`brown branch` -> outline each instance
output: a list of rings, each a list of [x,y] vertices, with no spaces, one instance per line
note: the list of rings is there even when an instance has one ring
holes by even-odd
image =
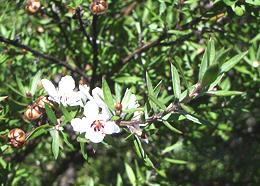
[[[53,62],[58,65],[60,65],[66,68],[71,71],[76,73],[84,77],[84,78],[88,78],[87,77],[84,71],[83,71],[77,67],[74,67],[70,65],[65,61],[60,60],[54,57],[47,54],[45,54],[29,47],[30,46],[25,45],[20,43],[15,40],[11,40],[0,36],[0,42],[2,42],[13,46],[19,48],[24,49],[31,52],[33,55],[47,60],[51,62]]]
[[[96,78],[97,73],[98,61],[98,46],[97,42],[98,32],[97,25],[98,21],[98,17],[97,15],[93,15],[92,28],[92,34],[93,38],[92,42],[93,58],[92,75],[90,86],[91,89],[93,89],[95,85],[97,77]]]
[[[82,16],[82,12],[81,14],[82,9],[80,7],[76,9],[76,17],[78,18],[79,22],[80,29],[81,31],[84,35],[89,43],[89,44],[93,45],[92,44],[90,37],[85,28],[84,21],[83,23]]]

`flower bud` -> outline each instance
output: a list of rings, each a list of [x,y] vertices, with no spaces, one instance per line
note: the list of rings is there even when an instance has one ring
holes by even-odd
[[[116,103],[115,106],[114,106],[116,111],[121,111],[122,109],[122,104],[120,103]]]
[[[45,104],[47,104],[52,107],[54,106],[52,102],[49,100],[47,96],[40,96],[36,101],[36,105],[42,109],[46,108],[45,107]]]
[[[24,131],[18,128],[14,128],[16,129],[12,129],[11,132],[10,130],[8,136],[10,144],[14,147],[16,148],[20,147],[25,143],[26,135]]]
[[[25,118],[30,121],[33,121],[39,119],[42,114],[42,113],[39,106],[34,104],[33,105],[29,105],[26,110],[24,114]]]
[[[39,0],[28,0],[25,8],[28,13],[32,14],[36,13],[39,9],[41,5]]]
[[[97,15],[105,13],[105,12],[108,8],[108,2],[107,4],[106,0],[93,0],[90,6],[90,9],[93,14]]]

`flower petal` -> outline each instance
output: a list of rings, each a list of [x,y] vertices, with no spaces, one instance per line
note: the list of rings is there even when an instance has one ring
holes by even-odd
[[[92,122],[96,120],[98,120],[99,116],[99,108],[97,104],[92,100],[88,101],[84,107],[84,114],[89,121],[89,122],[93,121]]]
[[[63,93],[65,93],[73,91],[75,87],[75,83],[74,79],[70,76],[65,76],[63,77],[62,77],[59,83],[58,88],[59,86],[59,91]]]
[[[90,92],[90,87],[89,87],[86,85],[79,85],[79,89],[80,91],[87,99],[91,100],[94,98],[90,95],[89,90]]]
[[[105,136],[105,134],[101,131],[103,130],[98,131],[94,131],[94,130],[93,128],[89,128],[86,132],[85,137],[86,138],[90,140],[90,141],[94,143],[98,143],[102,142]]]
[[[114,123],[116,122],[110,121],[106,122],[104,125],[104,129],[103,130],[105,134],[109,134],[118,133],[120,132],[120,130],[119,126]]]
[[[103,107],[106,106],[105,102],[103,100],[104,98],[102,89],[101,89],[98,87],[94,88],[92,91],[92,95],[96,103],[96,105],[97,103],[99,107]]]
[[[42,79],[41,81],[42,85],[47,93],[52,99],[57,99],[58,97],[58,93],[55,87],[52,82],[46,79]],[[54,101],[56,100],[52,100]]]
[[[90,127],[90,126],[85,120],[85,118],[79,119],[81,118],[75,118],[71,120],[71,124],[72,126],[74,131],[77,132],[83,133],[87,131]]]

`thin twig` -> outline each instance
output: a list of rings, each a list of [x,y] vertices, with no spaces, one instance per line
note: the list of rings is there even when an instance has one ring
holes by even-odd
[[[78,18],[81,32],[83,33],[86,38],[88,42],[88,43],[92,45],[92,43],[90,37],[85,28],[84,21],[83,23],[81,12],[81,8],[80,7],[76,9],[76,17]]]
[[[70,65],[65,61],[60,60],[54,57],[47,54],[45,54],[29,47],[30,46],[25,45],[20,43],[15,40],[11,40],[0,36],[0,42],[6,43],[18,48],[24,49],[30,52],[35,56],[42,58],[55,63],[56,64],[63,66],[69,70],[78,74],[84,77],[84,78],[88,78],[85,73],[80,69],[78,67],[74,67]]]
[[[92,32],[93,38],[92,42],[93,58],[92,75],[90,86],[91,89],[93,89],[95,85],[97,77],[96,78],[97,74],[98,58],[98,47],[97,40],[98,34],[97,25],[98,17],[97,15],[93,15],[92,28]]]

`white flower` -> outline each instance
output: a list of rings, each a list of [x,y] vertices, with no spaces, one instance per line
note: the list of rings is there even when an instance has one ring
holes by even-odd
[[[86,97],[79,91],[74,91],[75,87],[75,82],[71,76],[65,76],[64,78],[63,76],[58,84],[58,88],[55,88],[55,87],[52,82],[46,79],[42,79],[41,82],[45,90],[49,96],[49,99],[59,104],[61,104],[65,106],[83,106],[83,100],[86,101]]]
[[[115,122],[110,120],[112,116],[108,108],[104,102],[103,99],[103,93],[101,89],[99,88],[95,88],[92,92],[92,97],[87,90],[90,90],[86,87],[80,86],[80,90],[84,92],[85,96],[87,96],[90,101],[88,101],[84,107],[84,113],[85,117],[81,119],[77,118],[73,119],[71,122],[74,131],[82,133],[85,133],[85,137],[94,143],[98,143],[103,141],[104,137],[108,134],[111,134],[120,132],[120,128],[119,127]]]

